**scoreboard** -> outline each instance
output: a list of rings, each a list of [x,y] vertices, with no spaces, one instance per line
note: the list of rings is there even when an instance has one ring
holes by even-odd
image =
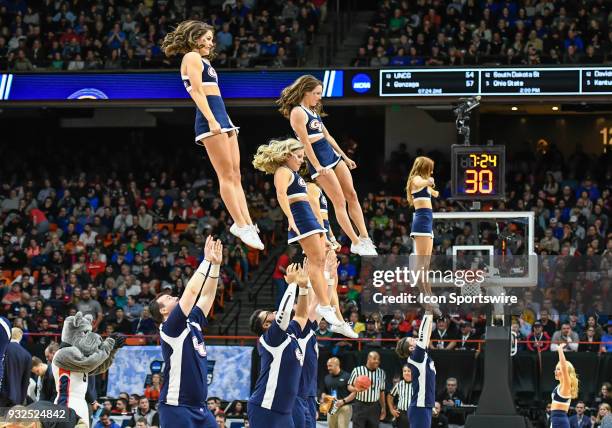
[[[612,68],[600,67],[562,68],[543,68],[498,68],[466,69],[444,68],[380,70],[379,97],[397,96],[515,96],[578,95],[612,95]]]
[[[458,200],[486,200],[503,199],[505,195],[505,146],[478,146],[452,145],[451,150],[451,198]]]

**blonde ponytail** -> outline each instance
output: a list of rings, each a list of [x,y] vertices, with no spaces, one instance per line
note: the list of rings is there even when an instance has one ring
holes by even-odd
[[[268,174],[274,174],[277,169],[281,166],[284,165],[289,155],[295,151],[304,148],[303,144],[293,138],[289,138],[284,140],[271,140],[268,144],[259,146],[255,155],[252,163],[255,168]]]

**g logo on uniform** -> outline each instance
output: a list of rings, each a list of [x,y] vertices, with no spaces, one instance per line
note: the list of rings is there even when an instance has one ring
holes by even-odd
[[[208,68],[208,73],[212,78],[217,79],[217,74],[213,67],[212,66]]]
[[[303,178],[301,177],[299,177],[298,180],[298,184],[302,187],[306,187],[306,184]]]
[[[310,120],[309,126],[312,130],[316,130],[317,131],[322,132],[322,124],[319,120],[315,119],[311,121]]]

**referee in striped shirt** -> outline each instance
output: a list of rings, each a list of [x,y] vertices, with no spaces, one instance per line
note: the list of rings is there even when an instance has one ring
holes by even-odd
[[[348,384],[348,388],[349,392],[357,392],[356,397],[353,403],[353,414],[352,416],[353,428],[379,428],[379,422],[386,418],[385,388],[386,382],[385,372],[380,367],[380,355],[375,351],[371,351],[368,355],[366,365],[355,367],[352,372]],[[353,384],[356,378],[363,375],[368,376],[371,381],[371,387],[366,390],[358,390]]]
[[[412,374],[408,365],[404,365],[402,372],[402,379],[397,384],[396,383],[387,397],[387,402],[391,412],[395,419],[395,426],[399,428],[409,428],[409,422],[407,414],[412,394],[412,387],[411,383],[412,379]],[[397,408],[395,405],[394,399],[397,398]]]

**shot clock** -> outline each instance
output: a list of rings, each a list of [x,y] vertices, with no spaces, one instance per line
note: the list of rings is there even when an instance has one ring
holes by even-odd
[[[505,146],[479,146],[453,145],[451,149],[452,168],[451,185],[451,198],[459,200],[484,200],[503,199],[505,195]]]

